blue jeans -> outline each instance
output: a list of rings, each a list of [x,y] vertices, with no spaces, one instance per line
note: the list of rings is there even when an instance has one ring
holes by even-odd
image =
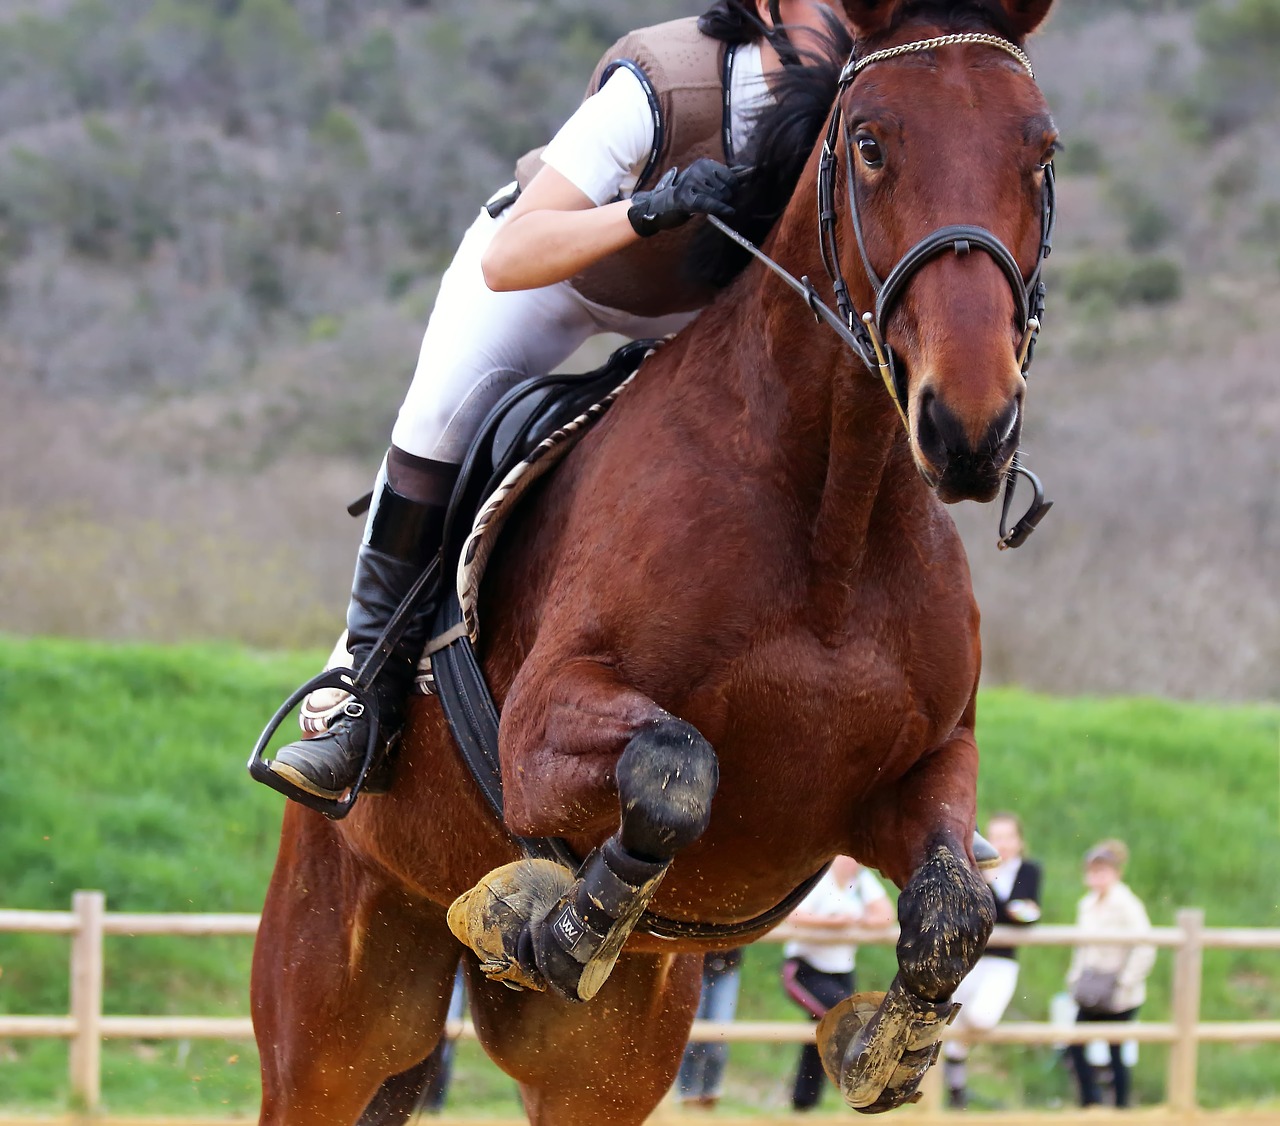
[[[455,1040],[442,1035],[432,1055],[434,1065],[423,1093],[422,1109],[437,1115],[443,1109],[451,1077],[455,1045]],[[447,1014],[448,1020],[458,1020],[463,1016],[465,1001],[464,976],[460,965],[453,980],[451,999]]]
[[[728,1045],[723,1042],[705,1043],[691,1042],[686,1048],[677,1079],[677,1089],[681,1099],[719,1098],[727,1057]],[[720,971],[704,967],[700,1002],[696,1015],[697,1019],[720,1022],[731,1021],[735,1014],[740,982],[740,969],[736,967]]]

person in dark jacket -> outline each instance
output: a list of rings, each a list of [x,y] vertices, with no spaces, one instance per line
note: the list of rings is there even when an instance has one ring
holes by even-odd
[[[995,897],[997,924],[1027,926],[1040,919],[1041,869],[1037,862],[1023,858],[1024,844],[1020,820],[1014,813],[1002,812],[992,815],[988,822],[987,837],[1000,853],[1000,865],[984,873]],[[952,1026],[957,1034],[966,1030],[987,1031],[998,1024],[1016,991],[1018,972],[1016,948],[988,946],[987,950],[957,989],[952,999],[961,1006]],[[944,1041],[945,1078],[951,1107],[962,1110],[967,1104],[967,1059],[970,1046],[957,1039],[949,1038]]]

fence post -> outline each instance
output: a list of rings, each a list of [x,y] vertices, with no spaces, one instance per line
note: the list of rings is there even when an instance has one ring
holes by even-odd
[[[99,1107],[101,1090],[101,1022],[103,1006],[105,893],[98,891],[76,891],[73,896],[72,910],[76,917],[77,927],[72,943],[71,966],[70,1014],[75,1022],[75,1033],[70,1043],[70,1083],[72,1098],[86,1111],[95,1112]]]
[[[1183,937],[1175,957],[1172,999],[1172,1014],[1176,1037],[1170,1049],[1167,1082],[1167,1098],[1170,1109],[1181,1114],[1193,1114],[1197,1105],[1197,1076],[1198,1046],[1197,1027],[1200,1017],[1203,962],[1203,935],[1205,915],[1203,909],[1182,909],[1177,912],[1176,921]]]

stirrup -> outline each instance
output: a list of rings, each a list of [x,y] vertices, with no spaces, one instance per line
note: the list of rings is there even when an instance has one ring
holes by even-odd
[[[283,703],[261,733],[248,762],[248,770],[253,778],[288,798],[333,820],[341,820],[346,816],[365,787],[378,752],[380,723],[378,698],[372,688],[362,685],[354,670],[347,668],[327,669],[301,686]],[[369,731],[364,757],[358,777],[344,798],[332,799],[314,795],[273,771],[265,754],[270,742],[289,715],[314,691],[327,688],[340,689],[350,694],[363,708],[369,723]]]
[[[387,623],[359,672],[350,668],[327,669],[295,690],[276,712],[259,737],[247,765],[251,777],[291,799],[333,820],[340,820],[346,816],[365,787],[379,747],[380,711],[374,685],[393,649],[408,628],[422,596],[437,579],[441,561],[438,554],[422,572]],[[364,757],[358,778],[345,798],[327,799],[309,793],[273,772],[265,756],[267,748],[286,718],[313,692],[327,687],[347,691],[364,709],[369,721],[369,731]]]

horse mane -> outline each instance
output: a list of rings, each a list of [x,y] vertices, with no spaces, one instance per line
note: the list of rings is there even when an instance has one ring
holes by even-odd
[[[833,13],[826,13],[827,28],[816,50],[806,51],[800,63],[783,67],[770,81],[774,100],[760,111],[755,120],[751,144],[742,155],[746,169],[739,172],[739,185],[734,200],[736,215],[731,225],[754,243],[762,243],[793,196],[798,180],[821,134],[837,94],[839,75],[854,45],[849,32]],[[747,266],[751,255],[707,223],[696,235],[685,263],[686,272],[697,282],[719,288],[727,287]]]

